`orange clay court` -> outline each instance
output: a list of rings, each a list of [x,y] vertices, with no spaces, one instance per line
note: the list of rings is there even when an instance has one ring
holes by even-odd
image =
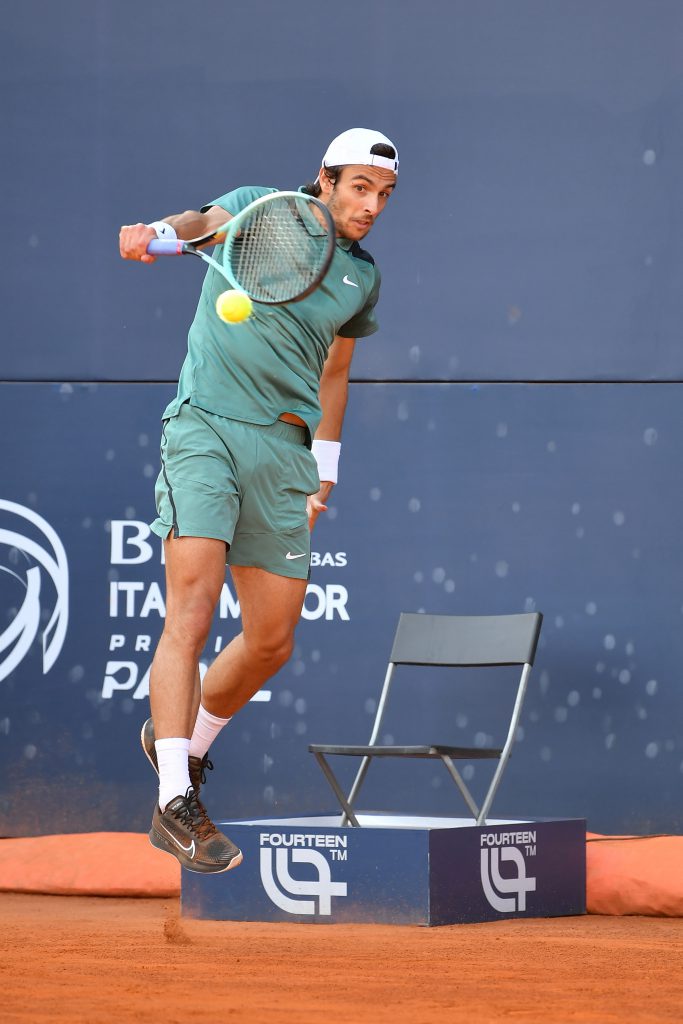
[[[579,918],[512,921],[438,928],[213,922],[178,919],[178,899],[135,899],[25,895],[0,894],[3,1022],[102,1022],[208,1020],[246,1022],[363,1022],[427,1024],[447,1018],[454,1021],[569,1022],[641,1022],[680,1021],[683,1017],[683,919],[589,916]]]
[[[646,840],[590,839],[587,848],[589,914],[585,917],[538,919],[429,928],[399,926],[278,924],[199,921],[179,916],[179,866],[134,834],[98,834],[82,837],[0,840],[2,1022],[70,1022],[185,1021],[199,1015],[203,1020],[253,1022],[405,1022],[428,1024],[446,1017],[456,1021],[587,1022],[655,1022],[683,1020],[683,883],[680,877],[682,837],[665,837]],[[72,895],[98,892],[111,895]]]

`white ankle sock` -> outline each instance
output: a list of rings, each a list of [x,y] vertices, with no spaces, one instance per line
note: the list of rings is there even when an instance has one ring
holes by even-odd
[[[190,741],[186,738],[166,738],[156,740],[155,745],[159,769],[159,806],[162,812],[170,801],[179,795],[184,796],[191,784],[188,769],[188,757]]]
[[[189,747],[189,756],[203,758],[219,733],[231,719],[220,718],[211,714],[200,704]]]

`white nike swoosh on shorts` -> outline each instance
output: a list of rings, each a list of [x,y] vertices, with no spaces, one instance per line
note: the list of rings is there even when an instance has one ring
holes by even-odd
[[[286,556],[285,556],[287,560],[297,559],[298,558],[305,557],[306,553],[294,554],[287,552]]]
[[[358,288],[358,284],[352,281],[348,278],[348,275],[345,275],[343,279],[343,283],[350,286]]]

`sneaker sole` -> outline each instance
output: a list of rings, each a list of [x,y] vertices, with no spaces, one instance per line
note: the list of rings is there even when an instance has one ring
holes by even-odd
[[[238,850],[237,854],[232,858],[228,864],[224,866],[201,865],[182,856],[182,852],[168,842],[153,829],[149,831],[149,840],[152,846],[175,857],[185,869],[198,873],[222,873],[228,871],[241,864],[243,859],[243,853]]]

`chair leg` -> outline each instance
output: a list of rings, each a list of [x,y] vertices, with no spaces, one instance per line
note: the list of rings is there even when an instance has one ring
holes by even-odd
[[[485,825],[487,817],[501,779],[509,754],[506,757],[505,750],[500,758],[495,772],[487,793],[482,804],[477,820],[477,825]]]
[[[473,818],[477,820],[480,814],[479,809],[463,779],[453,763],[452,759],[446,755],[441,755],[442,760],[458,788],[472,814]]]
[[[531,664],[525,663],[523,667],[507,737],[502,751],[499,758],[499,762],[477,818],[477,825],[486,824],[486,818],[489,812],[511,752],[516,735],[531,668]]]
[[[330,767],[323,754],[316,751],[314,755],[321,769],[337,798],[343,811],[342,820],[342,825],[346,824],[347,819],[353,827],[360,827],[359,823],[349,802],[340,787]]]
[[[347,799],[349,806],[352,808],[357,797],[366,775],[371,761],[371,756],[365,755],[362,760]],[[346,824],[346,814],[342,819],[342,825]]]

